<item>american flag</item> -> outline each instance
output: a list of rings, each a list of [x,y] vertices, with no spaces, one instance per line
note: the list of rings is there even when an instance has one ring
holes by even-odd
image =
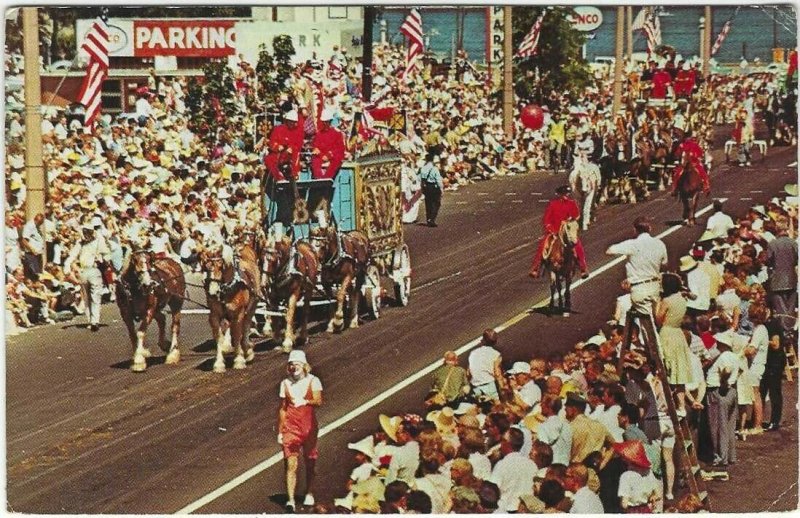
[[[637,15],[633,21],[631,27],[632,31],[642,30],[645,34],[647,38],[648,48],[648,53],[652,53],[660,45],[662,41],[660,25],[660,20],[654,8],[649,6],[643,8]]]
[[[92,125],[100,110],[102,89],[103,83],[108,74],[109,64],[108,48],[109,44],[108,27],[104,17],[98,17],[86,35],[80,48],[89,54],[89,61],[85,78],[78,97],[78,102],[85,106],[86,111],[84,125],[88,127]]]
[[[403,80],[414,70],[418,68],[417,57],[423,54],[424,50],[423,36],[421,16],[417,9],[412,9],[410,13],[401,26],[399,30],[403,34],[409,39],[409,46],[407,51],[405,67],[403,74]]]
[[[545,14],[544,10],[534,23],[530,31],[521,43],[516,55],[517,57],[524,58],[530,57],[536,54],[542,23]]]
[[[714,56],[719,50],[723,42],[727,36],[730,31],[732,24],[732,20],[725,21],[725,23],[721,31],[717,37],[711,51],[711,55]]]

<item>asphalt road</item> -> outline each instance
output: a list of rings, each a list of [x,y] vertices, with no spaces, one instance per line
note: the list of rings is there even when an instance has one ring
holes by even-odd
[[[184,314],[181,338],[184,358],[179,366],[165,366],[160,352],[144,375],[128,371],[130,348],[115,305],[104,307],[102,329],[92,334],[80,322],[47,326],[7,339],[6,356],[7,501],[9,510],[30,513],[169,513],[184,509],[257,465],[240,483],[197,509],[201,513],[277,513],[284,479],[275,430],[278,386],[285,371],[285,357],[266,342],[259,344],[255,361],[247,370],[212,374],[213,350],[205,314]],[[324,386],[325,404],[317,411],[324,435],[321,439],[317,500],[341,496],[352,461],[345,443],[361,438],[378,427],[378,414],[418,411],[430,379],[416,374],[438,360],[446,349],[456,349],[474,340],[484,328],[508,324],[501,337],[505,362],[569,349],[577,341],[588,337],[610,314],[624,271],[622,264],[606,269],[574,290],[573,315],[568,320],[526,311],[547,296],[545,280],[530,281],[526,274],[545,203],[565,176],[523,175],[479,183],[445,195],[438,228],[406,226],[414,273],[414,289],[409,307],[385,309],[380,319],[339,335],[314,334],[306,352]],[[796,149],[775,148],[764,161],[743,169],[718,166],[713,177],[714,195],[729,199],[725,210],[738,216],[749,206],[769,200],[797,177]],[[638,215],[650,215],[656,220],[656,233],[666,231],[680,215],[679,203],[662,193],[646,203],[601,208],[599,219],[582,237],[591,269],[598,269],[611,259],[603,254],[608,245],[631,236],[630,222]],[[675,228],[665,239],[673,266],[703,228]],[[796,437],[788,437],[796,459],[784,474],[770,470],[764,474],[785,480],[797,480]],[[155,340],[155,325],[147,338]]]

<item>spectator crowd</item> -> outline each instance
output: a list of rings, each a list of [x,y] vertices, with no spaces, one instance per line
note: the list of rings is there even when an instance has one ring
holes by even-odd
[[[431,390],[423,404],[403,415],[381,415],[375,432],[347,446],[353,454],[352,471],[340,498],[305,510],[318,513],[614,513],[699,512],[704,504],[680,483],[676,433],[666,399],[671,396],[679,419],[687,419],[707,480],[728,480],[728,468],[737,461],[736,442],[781,429],[782,395],[788,355],[796,354],[797,318],[797,184],[785,186],[789,197],[772,199],[769,204],[755,206],[735,221],[718,201],[702,236],[681,260],[678,271],[663,273],[653,315],[658,328],[657,350],[667,371],[662,379],[648,354],[646,330],[631,310],[630,286],[624,285],[612,318],[595,334],[563,354],[537,355],[511,363],[505,360],[502,337],[489,328],[463,367],[454,351],[445,352],[441,366],[433,372]],[[621,359],[627,324],[631,329],[630,343]]]
[[[16,295],[7,305],[6,321],[12,334],[37,323],[66,319],[87,310],[85,284],[81,278],[80,243],[99,242],[104,298],[113,300],[113,279],[119,273],[132,242],[146,238],[155,253],[181,259],[189,272],[195,268],[198,249],[207,238],[231,234],[238,228],[257,225],[260,217],[259,195],[271,121],[260,121],[255,139],[250,130],[256,126],[255,110],[250,110],[256,75],[253,66],[243,61],[235,69],[235,97],[242,114],[227,121],[211,146],[201,140],[196,123],[186,106],[189,86],[185,77],[160,77],[153,71],[138,91],[134,112],[113,116],[104,113],[90,131],[63,109],[48,105],[43,110],[42,130],[44,166],[48,182],[48,201],[44,213],[25,218],[24,125],[20,112],[9,110],[6,122],[6,172],[5,250],[8,291]],[[678,58],[630,74],[621,113],[613,115],[609,105],[611,80],[599,74],[595,85],[577,95],[555,91],[537,101],[546,109],[544,127],[534,132],[516,123],[515,139],[504,137],[496,90],[489,79],[460,54],[459,65],[442,76],[429,61],[410,83],[401,81],[404,49],[380,44],[375,49],[371,104],[362,102],[360,90],[361,64],[337,46],[328,60],[298,63],[280,100],[279,111],[299,111],[303,114],[306,146],[314,135],[323,112],[330,113],[330,126],[349,132],[347,159],[380,140],[402,152],[405,222],[415,222],[421,196],[420,169],[429,158],[441,172],[443,190],[453,190],[466,183],[499,175],[539,172],[559,161],[569,168],[575,142],[594,140],[592,161],[614,153],[608,143],[627,141],[647,119],[665,115],[647,110],[647,97],[689,97],[727,107],[745,106],[753,117],[757,106],[781,108],[782,104],[766,102],[779,91],[768,79],[743,76],[727,82],[724,88],[702,90],[696,75]],[[403,114],[403,131],[389,131],[392,114]],[[21,90],[8,93],[7,106],[22,106]],[[622,146],[623,162],[632,159],[637,148]],[[662,68],[668,73],[658,83],[651,77]],[[15,62],[6,60],[7,73],[14,73]],[[748,91],[757,95],[755,105]],[[529,100],[517,99],[520,107]]]

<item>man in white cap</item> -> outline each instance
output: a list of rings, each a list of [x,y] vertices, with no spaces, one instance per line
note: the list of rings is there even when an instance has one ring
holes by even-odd
[[[312,141],[311,173],[313,179],[324,179],[332,181],[315,189],[313,199],[309,201],[312,208],[318,207],[320,202],[324,199],[329,206],[333,196],[333,182],[340,168],[345,156],[345,142],[343,133],[330,125],[335,114],[333,108],[325,108],[322,112],[320,119],[320,126]]]
[[[95,227],[88,223],[82,226],[82,240],[73,247],[64,265],[64,270],[68,272],[72,270],[81,281],[82,289],[82,296],[85,303],[87,318],[91,330],[95,332],[99,329],[100,313],[103,284],[103,277],[97,263],[110,261],[111,257],[110,251],[104,241],[96,237]]]
[[[300,122],[297,110],[293,109],[283,114],[283,123],[274,127],[269,138],[269,154],[264,158],[264,163],[273,179],[278,181],[285,180],[286,167],[289,167],[288,171],[296,178],[300,171],[300,153],[304,140],[304,133],[303,126]]]
[[[318,426],[314,409],[322,404],[322,385],[320,379],[310,373],[311,368],[303,351],[293,350],[289,355],[287,365],[287,376],[281,384],[279,395],[281,401],[278,417],[278,441],[282,446],[285,460],[287,496],[286,510],[293,513],[296,509],[295,492],[297,482],[298,460],[302,449],[306,465],[306,494],[303,505],[312,507],[315,502],[312,491],[315,474],[315,467],[318,456],[317,444],[318,434]]]

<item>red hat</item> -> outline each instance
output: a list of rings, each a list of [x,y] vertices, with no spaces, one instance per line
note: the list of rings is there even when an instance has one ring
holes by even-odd
[[[638,440],[630,440],[619,443],[615,443],[613,446],[614,451],[627,463],[633,466],[645,469],[651,469],[651,464],[646,455],[642,442]]]

